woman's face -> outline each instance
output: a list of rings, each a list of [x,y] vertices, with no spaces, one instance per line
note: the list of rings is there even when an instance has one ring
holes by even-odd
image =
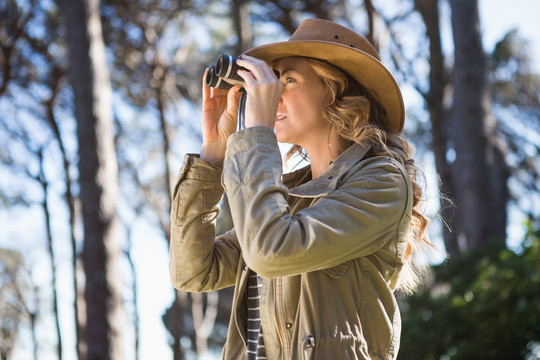
[[[280,73],[280,80],[284,86],[278,107],[275,124],[275,132],[278,141],[299,145],[308,150],[314,145],[320,144],[327,139],[330,131],[329,126],[324,126],[322,118],[322,108],[327,102],[327,93],[321,81],[312,68],[301,57],[290,57],[279,60],[276,68]]]

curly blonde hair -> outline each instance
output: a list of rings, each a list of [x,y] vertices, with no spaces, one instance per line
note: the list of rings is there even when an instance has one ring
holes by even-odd
[[[367,143],[371,145],[370,156],[390,156],[403,164],[409,175],[412,185],[413,204],[408,243],[404,257],[404,265],[401,272],[398,289],[409,294],[413,292],[421,280],[423,273],[427,271],[427,266],[417,261],[416,256],[433,248],[427,233],[429,221],[422,208],[425,182],[424,174],[413,161],[414,147],[398,132],[388,131],[385,125],[386,115],[384,109],[376,98],[366,89],[354,79],[333,65],[318,59],[304,58],[307,63],[316,73],[327,90],[330,100],[329,104],[323,107],[323,120],[337,132],[345,143]],[[299,153],[305,159],[307,155],[301,147],[295,145],[289,151],[287,158]]]

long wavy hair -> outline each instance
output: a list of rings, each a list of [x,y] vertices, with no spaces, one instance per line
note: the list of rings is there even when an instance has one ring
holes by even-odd
[[[403,164],[411,180],[413,203],[409,235],[407,246],[404,256],[404,265],[401,271],[398,289],[409,294],[413,292],[421,280],[423,275],[428,269],[427,265],[423,262],[418,261],[418,255],[429,252],[433,247],[428,237],[427,230],[429,222],[428,218],[424,216],[423,199],[425,184],[425,178],[423,173],[413,160],[414,148],[399,132],[388,131],[386,125],[386,113],[377,99],[365,88],[354,79],[336,67],[326,62],[311,58],[304,58],[307,63],[316,73],[327,90],[329,97],[329,104],[323,107],[323,121],[341,136],[343,144],[362,143],[371,145],[370,155],[375,156],[390,156]],[[305,159],[307,155],[301,147],[295,145],[288,151],[287,158],[299,153]]]

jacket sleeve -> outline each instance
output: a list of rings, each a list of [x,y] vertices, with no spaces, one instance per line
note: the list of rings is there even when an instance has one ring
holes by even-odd
[[[402,170],[390,159],[369,164],[349,177],[333,191],[321,197],[313,205],[291,215],[286,199],[288,192],[281,179],[282,168],[281,157],[274,134],[271,130],[260,127],[254,127],[235,134],[229,138],[222,182],[225,186],[238,239],[244,260],[249,267],[265,278],[285,276],[329,268],[359,257],[368,255],[382,248],[392,239],[396,241],[406,230],[403,225],[408,221],[402,221],[410,208],[408,183]]]
[[[173,286],[180,290],[196,292],[210,291],[234,285],[240,256],[240,250],[234,230],[220,236],[215,237],[215,221],[219,213],[219,203],[223,195],[223,189],[220,182],[223,162],[208,163],[194,155],[186,155],[172,196],[171,222],[170,259],[170,275]]]

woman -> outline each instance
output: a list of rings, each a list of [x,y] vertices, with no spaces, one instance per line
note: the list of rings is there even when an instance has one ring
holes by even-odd
[[[203,80],[203,143],[200,156],[186,155],[173,195],[170,271],[173,284],[179,290],[201,292],[236,285],[227,342],[223,351],[223,359],[395,359],[398,353],[401,323],[394,292],[398,289],[410,292],[417,281],[412,253],[429,243],[425,235],[427,219],[417,210],[422,192],[417,182],[411,147],[401,135],[404,121],[404,109],[400,91],[391,74],[380,62],[377,52],[362,36],[333,22],[311,19],[303,22],[288,42],[265,45],[247,51],[236,63],[247,70],[238,72],[245,81],[247,96],[245,115],[246,130],[235,132],[239,86],[227,91],[208,88]],[[282,161],[277,141],[294,144],[292,151],[309,158],[310,166],[282,176]],[[215,237],[214,223],[224,191],[229,201],[234,229],[223,235]],[[269,65],[280,71],[279,81]]]

